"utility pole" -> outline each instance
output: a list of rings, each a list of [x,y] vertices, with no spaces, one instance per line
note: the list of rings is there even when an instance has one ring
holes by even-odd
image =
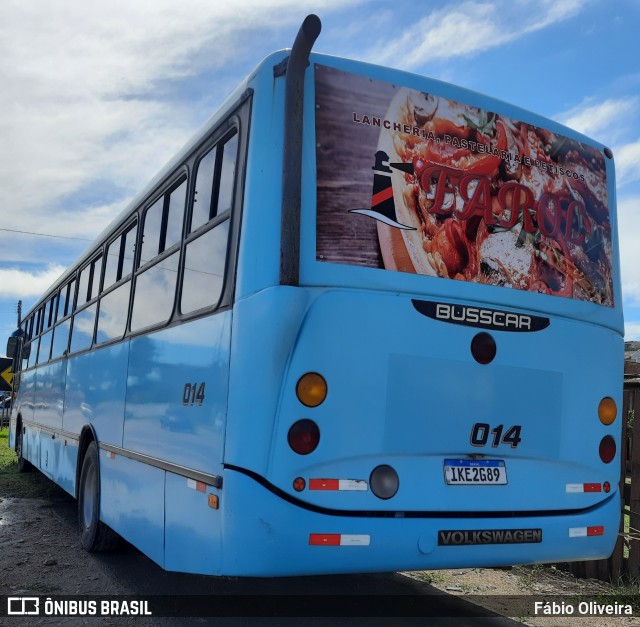
[[[18,300],[17,311],[17,325],[19,328],[21,324],[22,304],[22,300]]]

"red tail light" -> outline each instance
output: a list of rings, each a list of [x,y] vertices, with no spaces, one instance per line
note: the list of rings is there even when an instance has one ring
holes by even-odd
[[[289,445],[293,451],[301,455],[305,455],[314,451],[318,446],[320,438],[320,432],[316,423],[308,419],[302,419],[293,424],[289,430],[288,435],[288,441]]]
[[[616,446],[615,441],[612,436],[606,435],[601,441],[599,448],[599,453],[601,460],[605,463],[610,463],[614,458],[616,454]]]

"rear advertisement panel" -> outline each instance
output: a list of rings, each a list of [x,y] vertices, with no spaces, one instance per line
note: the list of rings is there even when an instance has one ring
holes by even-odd
[[[317,64],[316,69],[317,232],[316,257],[319,261],[363,266],[518,289],[613,306],[612,253],[605,157],[599,150],[557,133],[431,93],[425,93]]]

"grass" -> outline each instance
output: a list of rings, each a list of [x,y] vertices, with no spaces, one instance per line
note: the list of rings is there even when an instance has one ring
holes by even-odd
[[[50,496],[52,489],[57,489],[52,482],[39,472],[20,473],[18,470],[17,457],[14,451],[8,446],[8,428],[0,429],[0,498],[18,497],[23,498],[33,498]]]

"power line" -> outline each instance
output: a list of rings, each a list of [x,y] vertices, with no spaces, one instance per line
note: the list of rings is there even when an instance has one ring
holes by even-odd
[[[76,237],[55,235],[51,234],[40,233],[18,230],[4,228],[0,228],[0,231],[38,236],[45,237],[65,239],[85,241],[94,241],[93,239]]]

